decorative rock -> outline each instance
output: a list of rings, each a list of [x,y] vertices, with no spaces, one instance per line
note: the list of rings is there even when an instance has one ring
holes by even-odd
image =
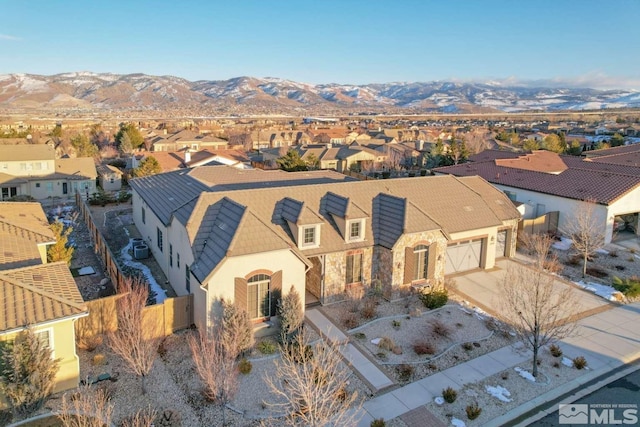
[[[380,343],[381,339],[382,338],[375,338],[371,340],[371,343],[374,345],[378,345]]]
[[[99,284],[101,285],[99,286],[104,286],[109,283],[110,279],[106,277],[102,279]]]

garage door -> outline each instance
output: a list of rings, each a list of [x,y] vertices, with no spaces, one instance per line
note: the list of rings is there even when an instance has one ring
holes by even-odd
[[[447,256],[445,268],[445,274],[450,274],[469,270],[479,268],[480,266],[482,250],[482,240],[478,238],[478,240],[466,241],[450,244],[447,248]]]
[[[496,246],[496,258],[506,257],[506,248],[507,234],[507,230],[502,230],[504,231],[500,231],[497,233]]]

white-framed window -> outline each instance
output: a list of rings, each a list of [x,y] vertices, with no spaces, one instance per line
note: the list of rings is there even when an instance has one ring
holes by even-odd
[[[429,246],[424,245],[418,245],[413,249],[414,257],[414,275],[413,280],[415,281],[427,279],[428,273]]]
[[[303,227],[302,234],[302,246],[304,247],[313,246],[317,245],[317,237],[316,226],[307,226]]]
[[[55,355],[53,341],[53,332],[52,328],[49,328],[40,330],[34,332],[36,337],[43,345],[51,350],[51,354],[52,358],[55,358]]]
[[[247,309],[250,319],[269,317],[273,314],[271,312],[270,289],[270,276],[263,274],[257,274],[250,278],[247,283]]]
[[[346,276],[345,278],[346,284],[357,283],[362,281],[362,265],[363,255],[361,251],[356,253],[348,254],[346,260]]]
[[[359,241],[364,239],[364,225],[362,220],[356,220],[348,222],[348,241]]]

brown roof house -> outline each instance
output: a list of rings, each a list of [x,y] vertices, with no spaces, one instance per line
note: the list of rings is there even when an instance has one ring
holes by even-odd
[[[640,169],[634,162],[626,163],[625,158],[633,159],[636,155],[624,147],[619,150],[587,158],[572,156],[564,156],[548,151],[538,150],[528,154],[519,154],[487,149],[477,161],[434,169],[437,174],[449,174],[461,177],[472,176],[480,176],[508,195],[512,200],[523,204],[525,218],[535,218],[552,211],[559,211],[558,230],[565,230],[577,211],[584,209],[587,203],[595,202],[593,214],[599,219],[605,232],[605,243],[610,243],[619,224],[632,223],[636,232],[640,232],[638,221],[640,209]]]
[[[278,296],[294,286],[307,302],[318,301],[324,304],[345,298],[347,290],[367,288],[379,282],[388,292],[409,286],[429,286],[443,281],[444,275],[479,268],[493,268],[496,258],[514,254],[516,232],[520,214],[506,196],[479,177],[457,178],[448,176],[386,180],[356,181],[332,171],[295,172],[225,169],[204,167],[132,180],[134,220],[178,295],[194,294],[195,323],[201,327],[207,325],[214,302],[220,298],[231,300],[247,310],[255,321],[268,320],[274,315]]]
[[[54,148],[49,145],[39,144],[4,146],[0,152],[0,194],[1,200],[6,200],[14,196],[27,195],[39,200],[57,197],[71,198],[78,190],[85,197],[96,191],[96,167],[92,158],[66,158],[56,159]]]
[[[48,245],[55,243],[55,238],[49,227],[40,203],[0,202],[0,299],[2,306],[0,313],[0,341],[9,341],[14,339],[16,335],[27,327],[32,327],[37,336],[49,345],[55,357],[61,359],[60,366],[56,379],[55,392],[77,387],[79,378],[79,360],[75,350],[75,337],[74,324],[77,318],[87,315],[87,309],[67,265],[63,262],[47,263],[46,250]],[[0,395],[0,409],[5,404]]]
[[[122,188],[122,180],[123,172],[116,167],[109,165],[100,165],[95,168],[98,174],[98,181],[101,188],[106,191],[120,191]]]

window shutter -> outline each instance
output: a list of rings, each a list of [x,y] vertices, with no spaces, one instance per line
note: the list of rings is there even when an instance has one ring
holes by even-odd
[[[248,288],[246,279],[238,277],[235,278],[234,297],[234,304],[239,308],[243,310],[247,311],[248,307],[247,308],[248,301],[247,288]]]
[[[429,246],[428,253],[427,276],[428,279],[431,279],[435,277],[435,270],[437,259],[437,244],[434,243]]]
[[[407,247],[405,250],[404,281],[404,284],[409,284],[412,282],[414,275],[414,261],[415,263],[413,248]]]
[[[276,315],[277,305],[282,297],[282,269],[272,274],[270,282],[271,302],[271,316]]]

